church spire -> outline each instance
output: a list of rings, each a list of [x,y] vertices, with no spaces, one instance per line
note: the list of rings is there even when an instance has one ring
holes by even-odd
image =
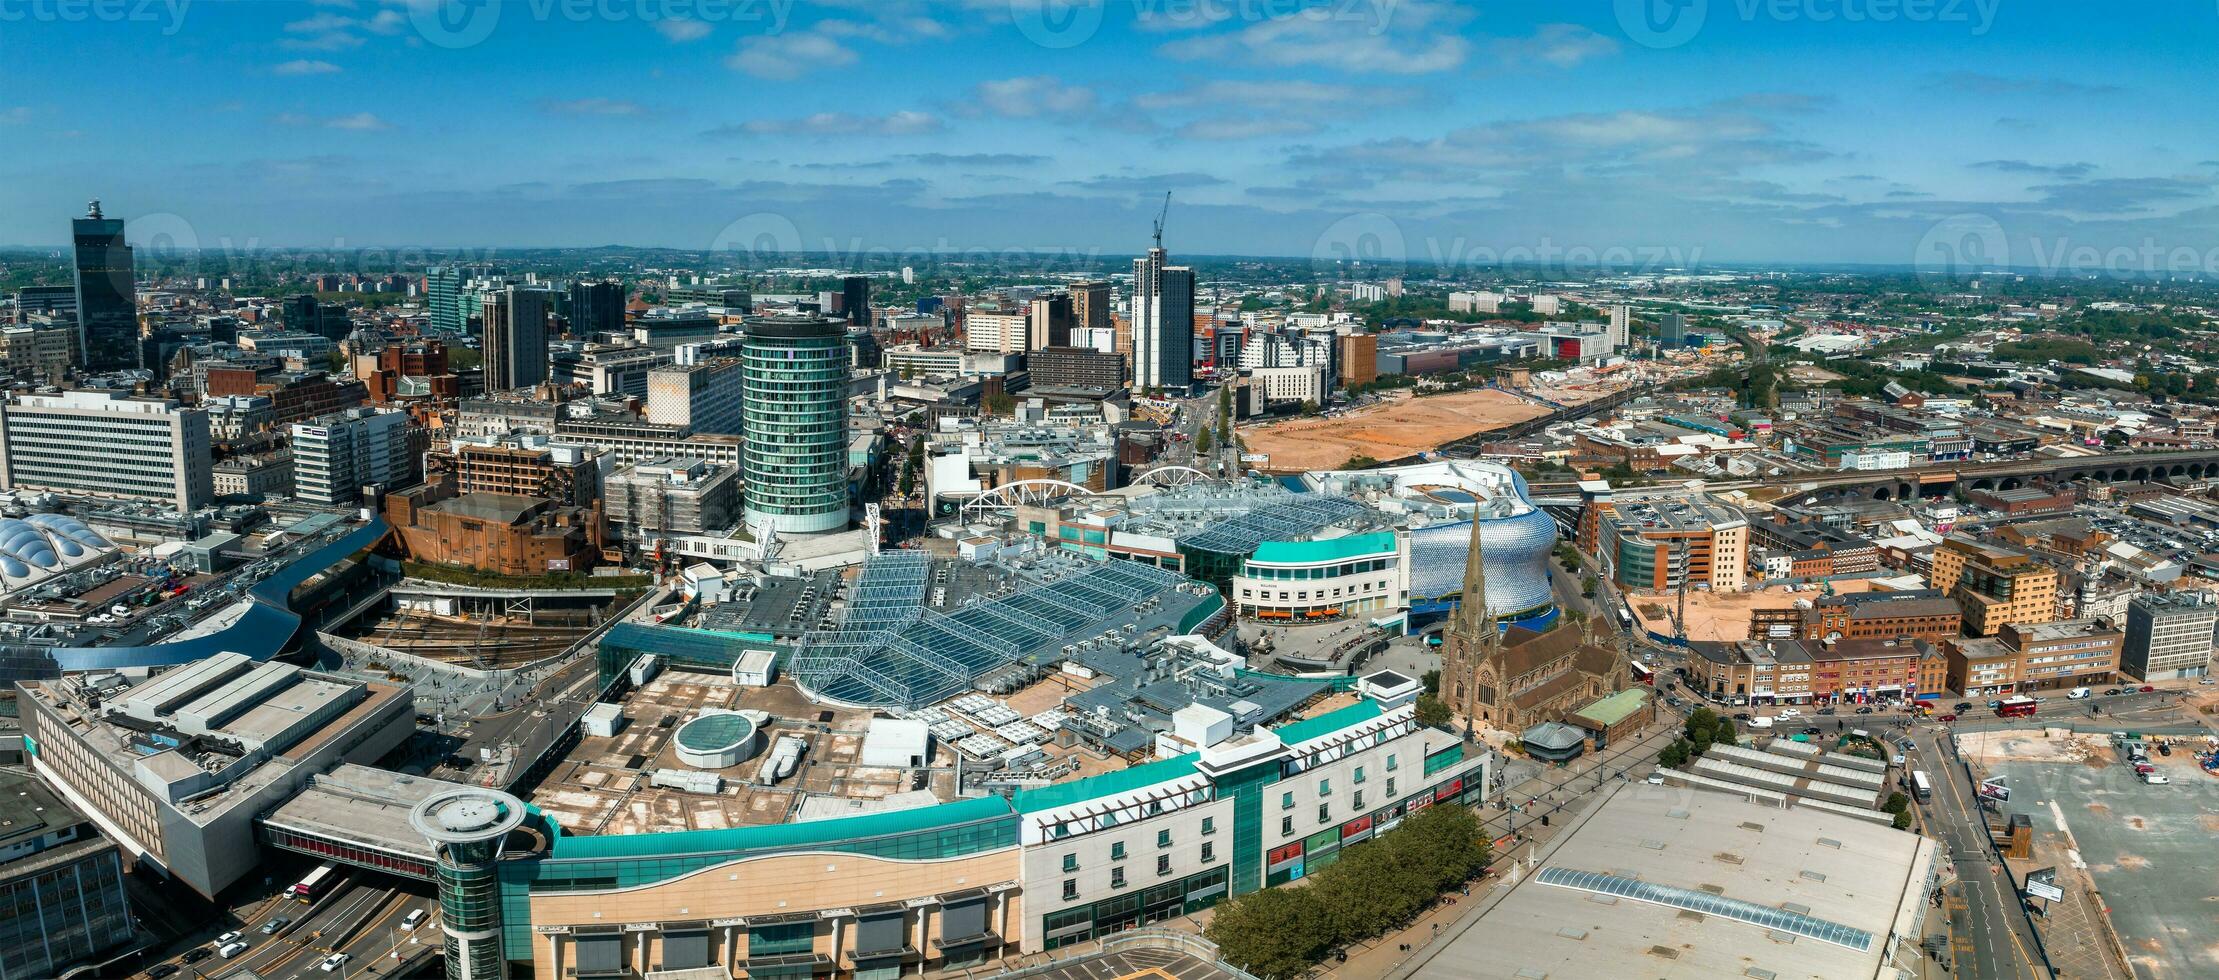
[[[1460,626],[1470,642],[1485,645],[1493,645],[1498,639],[1497,619],[1486,603],[1486,587],[1482,539],[1482,523],[1475,512],[1473,521],[1458,617]]]

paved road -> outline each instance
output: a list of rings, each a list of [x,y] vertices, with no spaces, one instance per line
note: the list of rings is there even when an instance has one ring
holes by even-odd
[[[1985,824],[1973,794],[1951,756],[1940,744],[1940,733],[1923,729],[1911,736],[1936,787],[1931,803],[1920,806],[1927,834],[1942,842],[1959,879],[1958,892],[1964,903],[1969,932],[1961,937],[1957,965],[1961,976],[2005,980],[2051,977],[2038,954],[2039,947],[2014,886],[1994,861],[1994,854],[1987,842]]]

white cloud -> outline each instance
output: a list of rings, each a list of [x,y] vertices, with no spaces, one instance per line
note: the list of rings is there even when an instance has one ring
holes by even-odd
[[[1136,107],[1151,110],[1197,108],[1222,110],[1233,108],[1284,109],[1398,105],[1416,101],[1422,94],[1417,89],[1345,85],[1301,80],[1243,81],[1217,80],[1174,90],[1142,94],[1132,101]]]
[[[1305,135],[1317,132],[1320,127],[1316,123],[1303,119],[1244,116],[1206,119],[1190,122],[1178,129],[1176,135],[1182,140],[1228,141],[1270,137]]]
[[[746,134],[799,135],[838,135],[851,134],[914,135],[939,131],[944,124],[940,118],[929,113],[905,110],[881,116],[852,114],[841,112],[825,112],[792,119],[757,119],[735,126],[718,127],[703,134],[712,137]]]
[[[974,89],[977,102],[987,111],[1000,116],[1020,118],[1047,115],[1061,115],[1091,110],[1096,104],[1097,94],[1088,87],[1066,85],[1054,77],[1043,75],[982,82]]]
[[[28,123],[32,116],[32,111],[29,107],[17,106],[0,110],[0,124],[17,125]]]
[[[547,112],[558,114],[596,116],[639,116],[647,114],[647,110],[640,104],[629,100],[590,97],[570,100],[544,100],[540,106]]]
[[[655,21],[655,29],[671,42],[684,43],[701,39],[712,33],[712,25],[696,20],[677,18],[666,18]]]
[[[1452,5],[1407,0],[1401,3],[1376,6],[1335,4],[1328,7],[1306,7],[1299,13],[1257,21],[1230,33],[1217,33],[1170,42],[1158,49],[1165,55],[1185,60],[1238,62],[1253,65],[1320,68],[1363,74],[1423,74],[1451,70],[1464,64],[1472,45],[1455,31],[1469,11]]]
[[[1620,49],[1619,41],[1580,25],[1565,23],[1552,23],[1539,26],[1530,38],[1507,39],[1497,44],[1507,60],[1529,59],[1561,68],[1571,68],[1591,58],[1616,54]]]
[[[795,79],[813,70],[845,67],[859,60],[854,52],[826,35],[814,33],[797,33],[754,36],[742,39],[736,52],[724,59],[727,67],[761,78],[779,80]]]
[[[372,113],[360,112],[331,119],[326,124],[329,128],[363,131],[390,129],[388,124]]]
[[[340,67],[327,61],[306,59],[297,59],[272,66],[273,74],[284,76],[299,76],[333,74],[341,71]]]

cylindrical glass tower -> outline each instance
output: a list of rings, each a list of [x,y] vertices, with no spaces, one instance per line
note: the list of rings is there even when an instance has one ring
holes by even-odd
[[[850,506],[846,480],[848,427],[846,396],[849,377],[846,325],[838,319],[810,315],[749,317],[745,320],[742,352],[745,520],[751,528],[767,523],[780,533],[836,531],[848,526]]]
[[[514,796],[496,790],[471,788],[445,791],[423,800],[411,810],[410,821],[415,830],[432,842],[437,858],[437,879],[445,944],[445,968],[447,980],[505,980],[506,971],[497,865],[506,836],[524,821],[526,806]]]

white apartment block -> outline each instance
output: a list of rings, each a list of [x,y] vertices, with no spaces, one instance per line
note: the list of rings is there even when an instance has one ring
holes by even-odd
[[[80,390],[48,395],[26,395],[0,408],[0,488],[37,490],[77,496],[123,498],[156,501],[186,513],[210,505],[214,496],[209,422],[206,413],[168,400],[130,397],[114,392]]]
[[[348,504],[357,500],[364,485],[379,484],[390,490],[413,481],[414,463],[408,440],[409,416],[404,412],[357,408],[292,425],[295,496],[302,501],[328,505]]]

